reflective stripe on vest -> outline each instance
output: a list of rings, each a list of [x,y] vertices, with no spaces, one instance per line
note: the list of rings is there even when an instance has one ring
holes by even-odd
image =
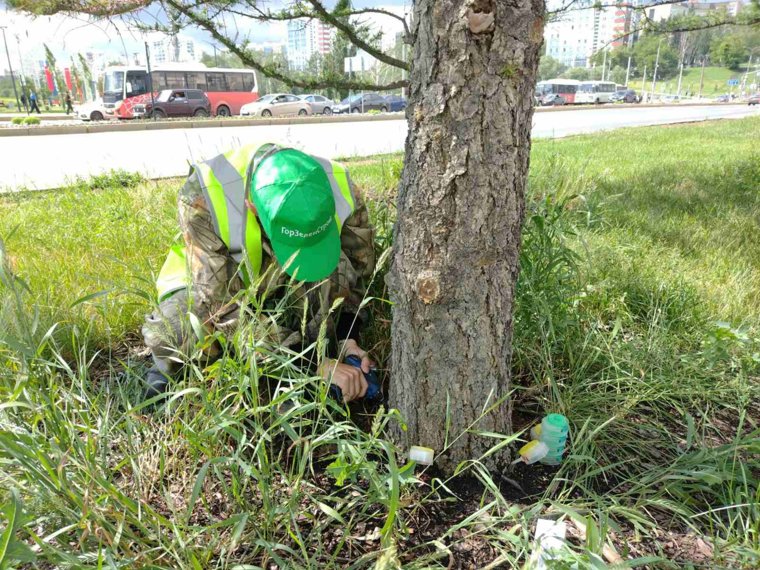
[[[240,264],[246,251],[254,279],[259,274],[262,262],[261,228],[255,216],[245,205],[250,172],[265,157],[283,148],[271,143],[242,146],[194,166],[205,199],[209,207],[215,232],[228,247],[231,257]],[[336,208],[336,221],[340,232],[344,223],[355,209],[352,181],[345,166],[320,157],[312,156],[324,169],[330,184]],[[160,301],[176,290],[187,287],[190,281],[184,246],[173,246],[156,282]],[[248,276],[242,271],[244,282],[249,281]]]
[[[352,190],[352,184],[346,168],[342,164],[319,157],[311,156],[321,165],[325,172],[330,183],[336,208],[336,220],[338,224],[339,231],[342,231],[342,225],[353,212],[355,208],[355,203]]]

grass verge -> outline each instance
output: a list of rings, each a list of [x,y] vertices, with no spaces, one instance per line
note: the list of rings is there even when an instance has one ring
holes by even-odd
[[[347,413],[327,399],[323,385],[292,367],[294,356],[262,341],[255,299],[245,326],[227,343],[237,354],[206,369],[191,367],[171,403],[152,416],[133,406],[138,383],[130,371],[131,356],[111,348],[130,339],[150,305],[152,276],[176,232],[174,201],[178,182],[145,182],[122,173],[60,191],[2,197],[0,231],[5,243],[0,340],[0,472],[0,492],[14,557],[52,566],[202,568],[384,568],[509,567],[526,562],[531,550],[531,529],[537,517],[564,518],[570,525],[563,563],[596,568],[612,561],[628,566],[754,568],[760,563],[758,386],[760,246],[756,225],[760,212],[760,156],[750,134],[760,129],[758,118],[684,126],[645,128],[534,144],[515,326],[516,429],[525,427],[544,411],[562,411],[572,420],[572,449],[560,469],[518,466],[511,473],[491,474],[469,467],[479,485],[468,489],[406,463],[384,436],[385,424],[399,419],[382,409],[368,417],[368,430],[356,427],[357,408]],[[353,160],[352,177],[370,192],[372,214],[379,229],[378,249],[389,247],[399,156]],[[387,307],[377,303],[371,337],[378,357],[387,357]],[[372,292],[384,297],[380,275]]]

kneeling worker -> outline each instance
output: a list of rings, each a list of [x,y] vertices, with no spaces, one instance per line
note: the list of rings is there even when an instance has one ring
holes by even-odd
[[[148,316],[141,331],[155,363],[146,375],[147,398],[163,393],[182,367],[183,358],[191,352],[197,340],[187,314],[191,311],[208,331],[232,332],[238,323],[240,307],[232,298],[269,270],[279,271],[280,292],[286,289],[292,275],[298,288],[293,296],[302,307],[277,325],[277,343],[298,350],[316,341],[321,325],[326,324],[329,338],[337,340],[343,356],[354,355],[361,359],[361,369],[329,359],[320,369],[320,375],[340,388],[346,402],[363,396],[368,386],[362,372],[370,372],[371,360],[357,341],[363,318],[360,306],[375,267],[374,233],[369,224],[367,208],[343,165],[271,143],[243,146],[195,165],[179,194],[179,222],[185,246],[173,246],[158,278],[159,310]],[[343,298],[338,316],[329,313],[334,301]],[[217,345],[205,353],[212,359],[222,350]],[[302,327],[304,302],[308,310],[306,327]]]

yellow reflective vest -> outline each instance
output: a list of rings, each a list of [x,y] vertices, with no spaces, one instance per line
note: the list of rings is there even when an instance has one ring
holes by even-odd
[[[212,218],[215,231],[229,250],[230,255],[241,267],[241,275],[247,284],[258,275],[262,264],[262,252],[261,229],[255,216],[245,205],[251,174],[264,158],[284,148],[272,143],[245,145],[194,165],[191,170],[197,175]],[[156,285],[159,301],[163,301],[177,291],[188,287],[192,282],[184,245],[177,244],[172,246],[159,274]],[[336,208],[336,219],[339,229],[355,209],[352,186],[347,169],[340,163],[313,156],[324,169],[331,186]],[[249,277],[243,268],[247,265],[253,275]]]

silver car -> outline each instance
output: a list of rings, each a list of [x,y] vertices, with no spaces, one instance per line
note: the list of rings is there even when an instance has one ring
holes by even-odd
[[[307,95],[301,95],[300,98],[311,105],[313,113],[315,114],[332,115],[332,107],[335,102],[323,96],[316,94],[309,94]]]
[[[312,114],[312,109],[309,103],[292,94],[268,94],[257,101],[241,106],[241,116],[257,116],[266,117],[295,115],[304,116]]]

